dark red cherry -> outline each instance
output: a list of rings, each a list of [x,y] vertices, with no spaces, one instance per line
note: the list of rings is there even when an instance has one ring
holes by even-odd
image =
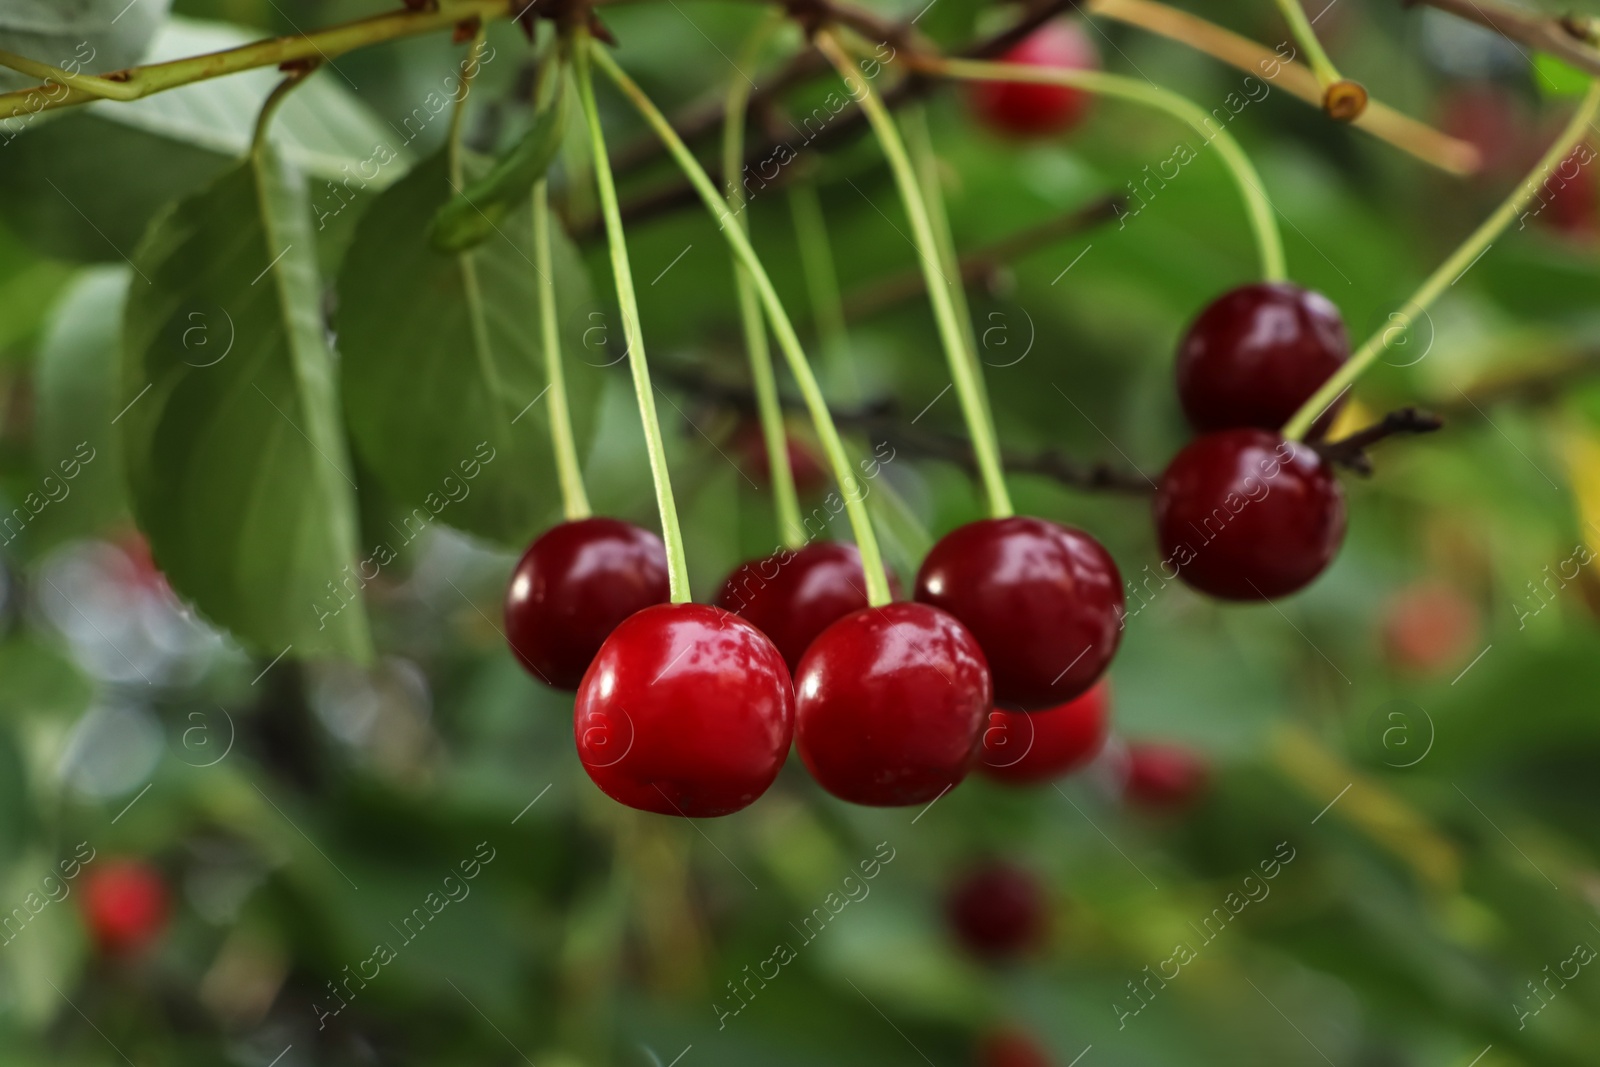
[[[141,859],[106,860],[90,868],[83,889],[81,908],[91,936],[100,952],[110,955],[126,955],[139,952],[154,941],[165,928],[169,907],[169,895],[165,880],[156,868]]]
[[[1312,449],[1265,430],[1237,429],[1200,436],[1177,454],[1163,475],[1155,500],[1156,526],[1164,558],[1189,586],[1219,598],[1239,600],[1272,599],[1293,592],[1310,583],[1331,561],[1343,540],[1346,518],[1343,491],[1330,469]]]
[[[836,797],[863,805],[893,806],[928,803],[963,779],[973,763],[992,696],[989,674],[977,642],[955,618],[937,608],[913,603],[895,603],[848,614],[821,633],[804,655],[796,675],[796,743],[800,756],[821,786]]]
[[[716,817],[744,809],[771,785],[786,758],[793,733],[794,697],[790,675],[774,645],[751,624],[714,606],[683,603],[651,606],[625,619],[605,641],[577,691],[574,729],[580,761],[595,784],[613,799],[640,810],[687,817]]]
[[[970,630],[982,648],[992,676],[996,700],[1001,706],[1039,709],[1057,706],[1085,692],[1102,675],[1119,645],[1124,602],[1121,578],[1111,557],[1096,540],[1081,531],[1037,518],[984,519],[955,529],[933,546],[917,575],[915,599],[948,611]]]
[[[1335,306],[1321,294],[1286,283],[1263,282],[1232,289],[1207,306],[1190,326],[1179,347],[1175,368],[1179,399],[1189,422],[1200,432],[1242,427],[1276,430],[1284,424],[1349,357],[1349,343],[1345,326]],[[1336,415],[1340,400],[1319,417],[1315,430],[1324,431]]]
[[[1595,149],[1581,143],[1550,172],[1534,202],[1526,209],[1526,213],[1565,235],[1574,237],[1591,236],[1600,228],[1600,195],[1594,173]]]
[[[1189,806],[1204,792],[1209,782],[1210,773],[1208,761],[1200,754],[1183,746],[1166,743],[1145,742],[1130,744],[1128,749],[1124,795],[1130,803],[1153,809],[1180,809]]]
[[[868,603],[859,551],[854,545],[834,542],[814,542],[796,550],[783,549],[771,556],[743,563],[728,576],[714,603],[747,619],[772,640],[793,672],[814,638],[835,621],[852,612],[866,607]],[[895,579],[889,574],[891,590],[898,595]]]
[[[1052,1067],[1053,1062],[1049,1054],[1037,1040],[1025,1033],[1011,1029],[1001,1029],[988,1032],[979,1041],[976,1053],[976,1067]]]
[[[978,771],[987,777],[1009,784],[1030,785],[1058,778],[1089,763],[1104,746],[1109,730],[1109,686],[1103,679],[1087,692],[1062,706],[1037,712],[1016,712],[997,709],[990,713],[988,726],[984,733]]]
[[[954,884],[946,899],[947,919],[957,939],[967,950],[983,959],[998,961],[1014,958],[1042,944],[1048,929],[1048,907],[1043,887],[1030,872],[1006,863],[991,863],[969,872]]]
[[[1000,132],[1019,137],[1039,137],[1064,132],[1082,121],[1091,106],[1092,95],[1083,91],[1059,86],[1013,82],[974,82],[969,90],[972,109],[985,124]],[[1076,21],[1056,21],[1045,24],[999,57],[1000,61],[1034,67],[1093,71],[1100,66],[1096,48]]]
[[[641,609],[668,601],[669,583],[664,545],[657,535],[616,519],[595,517],[553,526],[531,544],[511,574],[504,610],[506,633],[510,646],[526,670],[555,688],[575,690],[604,641],[619,623]]]

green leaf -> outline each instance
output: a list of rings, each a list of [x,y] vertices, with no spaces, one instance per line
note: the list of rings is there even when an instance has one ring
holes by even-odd
[[[528,206],[524,201],[485,245],[460,255],[442,256],[427,241],[427,223],[453,192],[443,151],[384,193],[363,217],[339,278],[338,334],[343,360],[343,388],[351,435],[360,458],[409,515],[421,509],[448,524],[505,544],[522,544],[556,513],[559,497],[547,418],[546,377],[538,344],[537,289]],[[578,358],[583,349],[569,337],[565,345],[567,384],[580,443],[584,441],[601,375],[594,363]],[[570,309],[586,301],[586,286],[575,250],[558,241],[555,274],[559,299]],[[564,325],[583,330],[582,310],[564,312]]]
[[[281,75],[266,67],[177,88],[132,102],[102,101],[64,111],[49,111],[0,123],[0,143],[11,156],[0,172],[0,213],[17,232],[48,254],[81,261],[125,262],[151,220],[166,204],[204,188],[248,150],[258,109]],[[405,138],[417,135],[408,123],[402,133],[382,122],[332,69],[316,72],[282,103],[268,134],[284,159],[316,179],[311,196],[320,234],[333,218],[343,221],[360,195],[378,192],[398,178],[413,162]],[[259,32],[223,24],[173,18],[149,47],[151,61],[214,52],[259,38]]]
[[[265,146],[200,194],[179,204],[153,227],[139,254],[125,324],[120,419],[133,510],[161,568],[176,591],[247,643],[276,653],[292,643],[298,654],[370,655],[370,638],[355,575],[355,487],[339,424],[334,362],[320,314],[321,298],[307,193],[303,180]]]
[[[1543,96],[1581,96],[1587,89],[1591,80],[1589,75],[1546,53],[1537,53],[1534,57],[1534,64],[1537,75],[1536,83]]]
[[[81,270],[53,309],[37,358],[34,439],[36,463],[44,474],[59,478],[74,469],[77,475],[65,483],[67,494],[40,515],[39,524],[49,540],[103,533],[126,512],[117,427],[112,424],[121,406],[117,384],[117,355],[126,297],[133,272],[125,266],[104,266]],[[94,461],[80,466],[70,465],[83,443],[93,450]]]
[[[516,145],[495,162],[487,172],[439,209],[434,218],[430,233],[431,242],[440,252],[459,252],[483,243],[499,227],[514,208],[528,197],[533,186],[547,171],[562,143],[563,121],[563,95],[558,93]]]

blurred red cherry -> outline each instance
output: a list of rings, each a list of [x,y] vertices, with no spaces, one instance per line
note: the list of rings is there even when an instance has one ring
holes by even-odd
[[[1591,237],[1600,229],[1600,205],[1596,205],[1600,190],[1595,174],[1597,163],[1595,150],[1587,144],[1580,144],[1552,170],[1545,181],[1537,199],[1527,208],[1539,222],[1569,237]]]
[[[91,868],[85,878],[80,906],[91,936],[101,952],[108,955],[132,955],[148,947],[164,931],[169,909],[169,895],[165,880],[155,867],[139,859],[107,860]]]
[[[790,675],[776,647],[753,625],[718,607],[686,603],[650,606],[624,620],[607,638],[578,688],[573,728],[581,762],[594,783],[613,800],[644,811],[688,817],[720,816],[745,808],[771,786],[787,756],[793,733],[794,697]]]
[[[604,641],[622,621],[643,608],[666,602],[670,594],[665,548],[657,535],[617,519],[593,517],[556,525],[533,541],[513,571],[506,592],[504,615],[508,643],[525,669],[553,688],[575,690]]]
[[[982,651],[970,633],[949,613],[919,603],[893,603],[880,607],[870,607],[845,616],[820,634],[805,653],[795,677],[797,750],[816,781],[832,795],[859,805],[892,806],[929,803],[960,782],[972,767],[993,693]]]
[[[796,550],[785,549],[767,557],[742,563],[728,576],[714,603],[748,620],[772,640],[792,672],[798,669],[799,661],[816,636],[835,621],[868,605],[860,553],[854,545],[840,542],[814,542]],[[889,574],[891,590],[898,595],[895,579]]]
[[[1053,1060],[1043,1046],[1029,1035],[1019,1030],[1006,1028],[987,1032],[980,1038],[975,1056],[976,1067],[1052,1067]]]
[[[952,931],[959,943],[975,956],[993,962],[1013,959],[1041,946],[1048,932],[1048,904],[1043,886],[1032,873],[1009,863],[993,862],[970,871],[953,884],[946,898],[946,915]]]
[[[1038,712],[991,711],[977,770],[987,778],[1013,785],[1030,785],[1051,781],[1091,762],[1107,740],[1109,728],[1109,686],[1103,679],[1087,692],[1065,704]]]
[[[1128,746],[1124,787],[1125,799],[1131,804],[1152,809],[1178,810],[1189,806],[1201,796],[1209,783],[1210,773],[1209,763],[1203,755],[1189,748],[1174,743],[1136,742]]]
[[[1092,95],[1081,90],[1058,86],[1012,82],[975,82],[970,85],[970,103],[977,116],[993,130],[1016,137],[1041,137],[1063,132],[1082,122],[1092,104]],[[1029,67],[1092,70],[1099,69],[1098,52],[1078,22],[1061,20],[1046,23],[997,59]]]
[[[1491,176],[1525,172],[1537,156],[1537,150],[1530,159],[1532,121],[1527,109],[1511,90],[1492,81],[1459,85],[1444,93],[1439,110],[1438,126],[1441,131],[1475,147],[1481,158],[1480,176]]]
[[[1403,587],[1389,598],[1383,612],[1382,631],[1384,650],[1389,661],[1399,670],[1423,676],[1445,673],[1464,664],[1478,647],[1480,627],[1480,613],[1476,603],[1454,586],[1435,580],[1422,580]]]
[[[771,486],[771,469],[764,435],[758,420],[745,420],[735,430],[732,443],[739,467],[758,486],[765,488]],[[805,443],[792,435],[787,435],[786,440],[789,463],[797,491],[802,497],[814,495],[827,486],[831,477],[821,458]]]

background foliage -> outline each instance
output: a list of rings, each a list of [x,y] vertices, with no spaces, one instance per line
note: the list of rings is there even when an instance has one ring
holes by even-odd
[[[467,266],[426,248],[449,114],[435,107],[464,50],[442,34],[341,56],[287,100],[265,153],[245,157],[270,70],[38,118],[0,147],[0,469],[7,576],[0,695],[0,893],[18,904],[76,843],[156,861],[175,887],[174,924],[155,956],[121,966],[95,959],[69,896],[0,947],[0,1043],[8,1063],[941,1064],[969,1063],[975,1037],[1000,1025],[1031,1030],[1063,1064],[1600,1064],[1600,978],[1585,970],[1519,1026],[1549,968],[1600,940],[1596,572],[1569,562],[1600,550],[1595,236],[1531,224],[1497,243],[1355,396],[1366,415],[1417,402],[1447,417],[1443,433],[1382,447],[1373,479],[1347,478],[1352,522],[1343,555],[1311,590],[1276,607],[1221,607],[1160,579],[1146,500],[1014,477],[1018,509],[1087,527],[1146,592],[1112,673],[1118,735],[1183,741],[1215,762],[1214,788],[1185,816],[1149,817],[1122,806],[1112,755],[1060,787],[1013,793],[974,779],[926,812],[848,808],[819,793],[796,765],[746,814],[695,826],[637,815],[603,800],[573,759],[568,703],[518,670],[497,631],[502,583],[522,543],[557,514],[523,212]],[[1130,212],[997,269],[972,295],[1003,443],[1156,472],[1186,437],[1169,375],[1175,338],[1199,306],[1256,270],[1238,198],[1208,152],[1163,183],[1147,171],[1196,137],[1160,116],[1109,103],[1071,140],[1019,147],[988,135],[948,91],[928,105],[958,246],[969,249],[1137,187]],[[1293,277],[1335,299],[1356,339],[1365,338],[1511,185],[1524,161],[1510,148],[1474,180],[1452,179],[1271,90],[1228,122],[1257,163],[1285,230]],[[735,453],[736,413],[696,382],[744,383],[728,257],[710,221],[683,209],[629,228],[697,596],[776,539],[770,504]],[[654,526],[654,511],[591,194],[570,144],[555,189],[575,241],[558,263],[569,371],[596,509]],[[1562,113],[1515,48],[1433,12],[1344,3],[1318,25],[1344,71],[1403,112],[1438,121],[1468,86],[1491,83],[1537,134]],[[372,13],[373,3],[241,0],[143,0],[113,25],[96,4],[7,4],[0,17],[5,46],[58,63],[91,39],[106,70],[141,54],[172,57]],[[680,0],[607,9],[619,60],[669,112],[720,97],[757,6]],[[825,388],[842,411],[883,403],[920,430],[961,431],[927,306],[911,298],[851,323],[851,349],[825,361]],[[1047,953],[999,971],[964,958],[940,923],[940,896],[956,871],[995,854],[1035,868],[1049,884],[1056,923]],[[799,162],[816,177],[846,298],[916,267],[888,173],[868,139]],[[932,538],[979,513],[968,475],[899,441],[870,498],[903,581]],[[498,24],[465,116],[467,144],[487,155],[526,128],[529,49],[516,28]],[[1180,89],[1209,111],[1243,89],[1242,76],[1177,45],[1103,23],[1106,66]],[[328,989],[483,843],[493,855],[469,888],[322,1029]],[[1425,579],[1463,595],[1453,619],[1474,636],[1431,674],[1402,669],[1392,635],[1396,594]],[[894,859],[768,986],[721,1026],[714,1006],[884,841]],[[1280,877],[1135,1016],[1130,989],[1284,841],[1294,850]],[[811,320],[785,193],[774,187],[751,200],[751,235],[798,322]],[[1004,23],[1005,12],[974,0],[938,0],[920,26],[946,43]],[[1203,13],[1272,46],[1287,35],[1267,2],[1230,0]],[[610,144],[622,150],[644,131],[604,90]],[[626,176],[625,200],[677,180],[657,163]],[[784,102],[803,115],[830,86],[820,81]],[[339,566],[390,556],[354,587]],[[752,74],[758,84],[798,39],[791,33]],[[177,598],[143,560],[136,520]],[[855,436],[863,455],[893,435]]]

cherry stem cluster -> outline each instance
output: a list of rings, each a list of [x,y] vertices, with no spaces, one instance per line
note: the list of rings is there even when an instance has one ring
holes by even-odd
[[[587,27],[580,23],[573,31],[574,68],[590,141],[598,195],[603,215],[632,378],[641,415],[660,514],[663,541],[666,548],[671,603],[687,603],[691,598],[683,537],[672,490],[663,440],[641,332],[637,301],[615,187],[595,99],[590,70],[590,57],[597,58],[610,75],[603,52],[592,47]]]
[[[739,313],[748,357],[781,537],[785,547],[796,548],[803,544],[806,538],[787,443],[787,436],[760,301],[747,269],[734,256],[733,265]],[[743,76],[735,76],[730,82],[725,107],[723,146],[723,170],[732,225],[747,233],[744,188],[739,178],[743,158],[745,126],[751,85]],[[782,11],[773,11],[752,31],[742,50],[737,71],[752,65],[763,47],[782,22]]]
[[[1133,78],[1096,71],[1048,69],[1006,63],[978,61],[908,54],[908,63],[923,73],[964,80],[1054,85],[1122,99],[1162,110],[1188,124],[1217,148],[1219,156],[1229,170],[1243,199],[1266,280],[1279,282],[1287,277],[1282,239],[1272,206],[1266,196],[1260,176],[1240,146],[1225,128],[1207,129],[1212,120],[1208,113],[1188,99],[1169,90]]]
[[[662,139],[671,154],[719,225],[722,233],[753,282],[773,330],[808,409],[838,485],[862,561],[869,605],[880,606],[892,600],[878,542],[866,509],[864,494],[795,330],[767,274],[743,229],[734,224],[726,202],[665,116],[602,48],[590,45],[588,53]]]
[[[1551,172],[1586,134],[1600,109],[1600,79],[1594,80],[1565,128],[1526,177],[1485,221],[1432,273],[1406,303],[1391,318],[1391,324],[1376,333],[1308,399],[1283,428],[1284,437],[1303,440],[1313,423],[1390,347],[1403,337],[1434,301],[1451,286],[1486,252],[1493,242],[1539,192]]]
[[[547,177],[534,183],[531,193],[531,222],[535,269],[539,276],[538,314],[540,325],[540,338],[550,398],[550,430],[565,519],[570,522],[588,518],[592,513],[586,492],[573,430],[562,359],[552,249],[553,235]],[[564,107],[565,101],[559,89],[564,72],[565,58],[558,44],[550,50],[543,63],[536,92],[536,105],[539,109]]]
[[[815,43],[834,66],[868,118],[894,176],[909,220],[940,336],[964,419],[970,432],[991,515],[1001,519],[1014,513],[1000,462],[997,437],[979,376],[976,372],[970,329],[963,334],[962,322],[950,290],[960,283],[959,272],[953,281],[941,269],[940,245],[936,238],[918,174],[912,164],[889,111],[868,81],[860,76],[850,58],[831,30],[825,29],[817,33]]]

